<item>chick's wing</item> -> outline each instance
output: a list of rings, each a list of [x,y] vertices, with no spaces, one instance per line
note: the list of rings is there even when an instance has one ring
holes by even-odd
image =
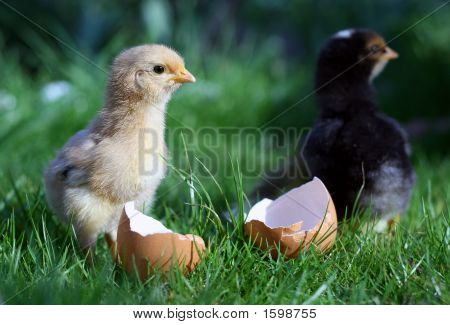
[[[50,167],[50,173],[60,181],[70,187],[75,187],[83,185],[88,182],[93,158],[93,150],[96,144],[91,134],[86,130],[80,131],[71,138],[62,149]]]

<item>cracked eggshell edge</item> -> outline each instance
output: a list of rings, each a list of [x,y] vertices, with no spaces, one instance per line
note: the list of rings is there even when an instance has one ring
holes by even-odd
[[[196,266],[200,261],[206,248],[204,240],[198,236],[190,234],[184,235],[175,233],[168,229],[160,222],[135,210],[133,202],[127,202],[123,209],[119,224],[117,242],[117,249],[120,261],[129,273],[133,273],[137,270],[141,280],[145,280],[151,273],[154,269],[160,269],[164,272],[168,272],[172,267],[178,267],[189,272],[193,271]]]
[[[265,215],[271,203],[276,202],[265,198],[253,206],[248,215],[244,228],[245,232],[257,246],[264,250],[269,249],[275,258],[278,254],[277,246],[280,245],[280,252],[289,258],[293,258],[297,257],[300,251],[308,249],[312,243],[319,250],[323,252],[327,251],[334,245],[337,232],[337,219],[336,210],[332,199],[324,184],[316,176],[312,181],[305,184],[294,190],[304,187],[303,191],[314,184],[322,191],[326,192],[327,201],[323,208],[323,216],[312,228],[305,230],[301,230],[304,223],[300,214],[298,217],[298,221],[287,226],[271,227],[266,224]],[[289,192],[282,196],[290,195]]]

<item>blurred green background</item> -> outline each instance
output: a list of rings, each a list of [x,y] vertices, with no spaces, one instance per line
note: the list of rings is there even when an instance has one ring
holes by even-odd
[[[396,38],[390,45],[400,53],[400,59],[391,63],[375,83],[383,110],[401,121],[411,131],[416,152],[422,152],[439,160],[447,158],[450,126],[450,7],[446,6],[407,31],[403,32],[445,2],[439,1],[265,1],[172,1],[154,0],[117,2],[105,1],[70,1],[58,2],[42,0],[18,1],[0,1],[0,168],[15,179],[26,171],[26,175],[37,180],[57,149],[75,132],[85,126],[101,107],[107,74],[112,58],[123,49],[137,44],[158,42],[172,46],[184,56],[188,67],[199,79],[196,84],[183,87],[174,97],[169,109],[168,130],[182,126],[196,130],[202,127],[259,127],[313,91],[315,62],[322,43],[336,31],[351,27],[369,27],[379,32],[388,40]],[[308,98],[265,126],[299,129],[311,126],[316,115],[314,96]],[[222,145],[225,153],[237,150],[232,143]],[[248,154],[236,153],[241,160],[251,159]],[[171,147],[172,155],[179,149]]]

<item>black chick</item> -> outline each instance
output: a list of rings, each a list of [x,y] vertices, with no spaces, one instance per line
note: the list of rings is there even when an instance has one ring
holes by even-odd
[[[316,79],[317,99],[320,110],[320,117],[305,141],[303,145],[302,155],[312,175],[320,178],[328,188],[334,200],[340,220],[351,212],[360,192],[358,203],[364,209],[369,208],[377,217],[388,220],[404,212],[408,206],[415,179],[415,175],[410,159],[410,147],[406,133],[397,121],[380,112],[375,97],[375,90],[371,81],[382,71],[388,60],[397,58],[398,54],[388,47],[382,37],[368,29],[352,29],[339,32],[327,41],[321,51],[317,66]]]

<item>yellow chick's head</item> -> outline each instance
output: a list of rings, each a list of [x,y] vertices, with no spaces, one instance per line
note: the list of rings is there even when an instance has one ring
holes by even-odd
[[[173,50],[163,45],[141,45],[125,50],[116,57],[113,63],[109,83],[109,94],[119,100],[138,101],[146,100],[155,103],[167,101],[172,93],[184,83],[195,82],[195,78],[185,67],[183,58]]]

